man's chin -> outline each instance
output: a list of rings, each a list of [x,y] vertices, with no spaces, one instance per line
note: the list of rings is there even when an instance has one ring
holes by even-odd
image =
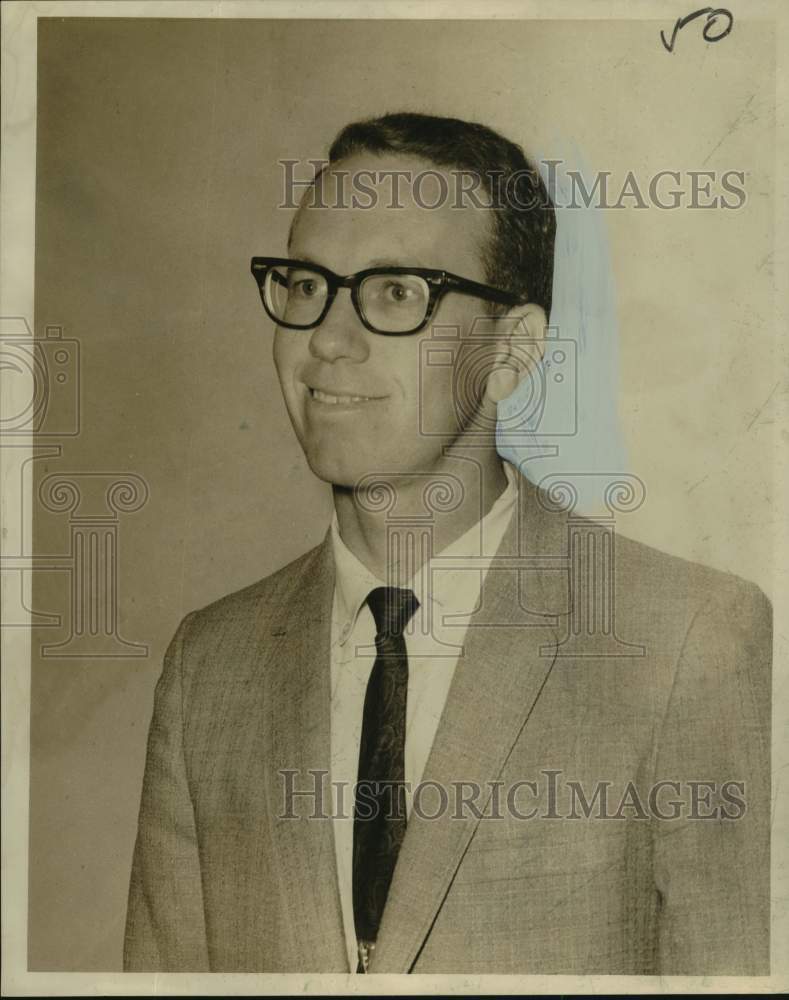
[[[369,492],[370,509],[381,509],[381,504],[386,506],[390,492],[390,486],[397,490],[398,486],[404,486],[410,477],[421,480],[426,476],[436,473],[435,467],[428,462],[422,464],[388,460],[380,455],[365,462],[360,455],[355,456],[353,461],[333,461],[326,455],[314,456],[307,453],[306,458],[311,470],[316,477],[338,489],[356,490],[360,488]]]
[[[333,449],[305,449],[305,458],[311,470],[316,477],[338,488],[353,489],[362,486],[369,486],[376,481],[385,481],[388,476],[402,477],[409,474],[424,475],[431,469],[434,463],[427,460],[422,464],[415,459],[380,451],[373,453],[358,448],[354,451],[350,446],[340,454]]]
[[[353,461],[346,456],[331,455],[325,451],[309,451],[304,452],[308,464],[315,477],[333,486],[338,487],[352,489],[365,477],[378,470],[378,466],[372,461],[365,463],[357,455]]]

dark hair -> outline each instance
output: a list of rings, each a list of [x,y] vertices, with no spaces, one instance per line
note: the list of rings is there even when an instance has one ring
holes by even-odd
[[[458,119],[414,113],[400,112],[349,124],[342,129],[330,147],[329,160],[332,165],[359,152],[408,154],[421,157],[440,167],[449,167],[478,176],[494,213],[493,234],[484,255],[487,282],[542,306],[549,316],[551,303],[556,222],[553,205],[537,169],[528,160],[520,147],[484,125]]]

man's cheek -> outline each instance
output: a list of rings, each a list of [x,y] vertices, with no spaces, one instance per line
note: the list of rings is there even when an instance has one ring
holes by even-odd
[[[457,418],[453,401],[453,390],[451,374],[445,370],[437,374],[433,373],[426,374],[422,384],[422,390],[413,411],[418,433],[423,437],[431,437],[454,434],[457,427]]]

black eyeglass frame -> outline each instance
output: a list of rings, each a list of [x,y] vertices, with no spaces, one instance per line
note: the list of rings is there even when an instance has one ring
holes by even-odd
[[[368,268],[347,276],[341,276],[327,268],[309,261],[277,257],[252,257],[251,262],[251,272],[256,281],[265,311],[276,325],[296,330],[309,330],[318,327],[324,320],[340,288],[348,288],[351,293],[352,304],[363,326],[370,332],[384,336],[401,336],[416,334],[428,324],[438,304],[446,293],[452,291],[468,295],[499,304],[513,306],[524,303],[521,297],[491,286],[473,281],[443,270],[417,267],[393,266]],[[371,324],[365,316],[359,298],[359,287],[366,278],[379,274],[412,275],[423,278],[428,285],[429,297],[425,316],[421,323],[411,329],[400,331],[382,331]],[[320,274],[326,279],[328,291],[324,307],[320,315],[314,322],[307,324],[296,324],[285,321],[274,315],[267,305],[264,288],[266,275],[271,268],[284,265],[310,270]]]

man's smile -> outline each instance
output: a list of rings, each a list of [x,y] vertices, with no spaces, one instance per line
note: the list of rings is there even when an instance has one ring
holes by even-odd
[[[365,403],[380,401],[383,397],[376,397],[356,395],[340,394],[333,394],[317,389],[310,389],[310,397],[317,402],[332,405],[339,405]]]
[[[309,402],[321,409],[329,407],[355,408],[384,401],[387,397],[383,395],[360,391],[357,387],[343,387],[326,385],[318,386],[304,382]]]

